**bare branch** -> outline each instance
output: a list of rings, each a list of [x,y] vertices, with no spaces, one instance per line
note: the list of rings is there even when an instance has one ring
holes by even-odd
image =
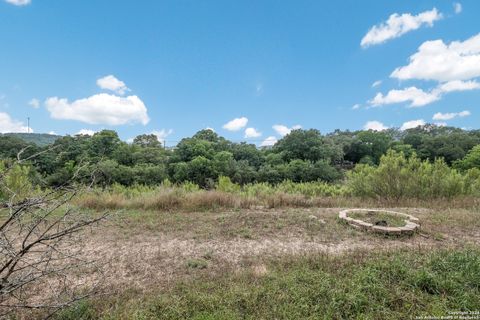
[[[71,184],[79,177],[82,166],[77,167],[70,181],[52,190],[46,190],[34,196],[19,200],[15,191],[5,187],[5,179],[13,165],[4,170],[0,175],[0,187],[11,196],[0,204],[0,316],[19,309],[45,309],[51,315],[60,309],[98,292],[98,285],[81,285],[75,282],[75,277],[82,277],[88,274],[98,274],[100,270],[97,261],[86,260],[82,254],[81,237],[85,228],[96,225],[108,217],[110,213],[92,214],[84,213],[70,205],[73,198],[83,190]],[[16,166],[37,156],[43,152],[38,153],[31,157],[21,158],[27,147],[18,152]],[[48,287],[49,293],[37,292],[40,286]],[[91,178],[91,183],[87,188],[91,187],[95,180],[95,170]]]

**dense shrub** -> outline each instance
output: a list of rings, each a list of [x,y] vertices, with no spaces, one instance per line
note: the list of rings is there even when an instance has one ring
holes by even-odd
[[[437,159],[432,163],[428,161],[423,161],[415,155],[406,158],[402,152],[397,152],[390,150],[387,154],[381,157],[379,167],[374,167],[369,165],[359,164],[352,171],[347,174],[347,185],[350,191],[353,195],[365,197],[383,197],[391,199],[412,198],[450,198],[456,196],[476,193],[478,189],[478,174],[474,172],[464,175],[460,174],[457,170],[451,168],[441,159]]]
[[[30,167],[22,165],[16,164],[10,166],[4,162],[0,162],[0,175],[4,176],[1,182],[0,187],[0,199],[4,200],[11,199],[15,202],[21,201],[32,194],[37,189],[33,186],[32,179],[32,175]]]
[[[236,193],[240,191],[241,187],[241,186],[232,182],[229,177],[221,176],[220,175],[218,183],[216,187],[216,190],[223,192]]]

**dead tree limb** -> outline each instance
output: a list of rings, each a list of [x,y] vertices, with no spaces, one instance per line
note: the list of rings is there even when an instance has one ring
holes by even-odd
[[[108,213],[94,214],[83,212],[71,204],[71,200],[86,188],[76,186],[72,183],[63,185],[52,190],[46,190],[37,195],[21,199],[17,198],[14,190],[10,190],[5,184],[5,178],[8,174],[8,167],[0,175],[0,188],[9,196],[0,201],[0,317],[21,309],[44,309],[49,314],[98,292],[99,282],[83,283],[83,276],[100,272],[99,261],[86,259],[80,244],[86,228],[95,226],[108,217]],[[21,159],[22,150],[18,155],[16,165],[21,165],[27,159]],[[80,169],[73,174],[75,179]]]

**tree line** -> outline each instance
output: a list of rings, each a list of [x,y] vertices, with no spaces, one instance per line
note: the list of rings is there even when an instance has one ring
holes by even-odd
[[[81,135],[60,137],[52,145],[40,147],[13,136],[0,136],[0,157],[7,163],[16,159],[21,150],[23,158],[38,154],[29,161],[29,176],[31,181],[40,186],[51,187],[60,186],[73,178],[80,182],[91,182],[92,172],[95,172],[95,185],[106,186],[116,183],[127,186],[138,184],[155,185],[167,180],[176,183],[189,181],[205,188],[213,187],[220,176],[228,177],[234,182],[241,185],[257,182],[276,184],[286,180],[297,182],[321,181],[334,182],[343,178],[346,171],[358,164],[377,166],[381,158],[389,149],[403,153],[407,158],[414,154],[420,159],[433,162],[442,157],[448,165],[463,170],[480,166],[480,147],[473,148],[480,144],[480,130],[463,130],[458,128],[427,125],[404,131],[393,129],[380,132],[374,131],[335,131],[324,136],[317,129],[294,130],[271,147],[258,148],[255,144],[231,142],[209,129],[199,131],[191,137],[182,139],[175,148],[165,150],[154,134],[139,135],[130,143],[123,142],[115,131],[104,130],[91,136]]]

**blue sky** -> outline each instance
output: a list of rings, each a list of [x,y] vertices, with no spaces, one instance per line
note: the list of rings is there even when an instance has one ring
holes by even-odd
[[[316,128],[325,134],[337,128],[355,130],[365,128],[381,130],[387,127],[410,127],[423,122],[445,124],[471,129],[478,128],[478,103],[480,99],[480,48],[479,1],[283,1],[121,0],[0,0],[0,132],[23,131],[29,116],[34,132],[54,132],[58,134],[74,134],[82,130],[115,129],[125,141],[142,133],[156,132],[170,144],[207,127],[234,141],[251,141],[260,144],[277,139],[294,127]]]

